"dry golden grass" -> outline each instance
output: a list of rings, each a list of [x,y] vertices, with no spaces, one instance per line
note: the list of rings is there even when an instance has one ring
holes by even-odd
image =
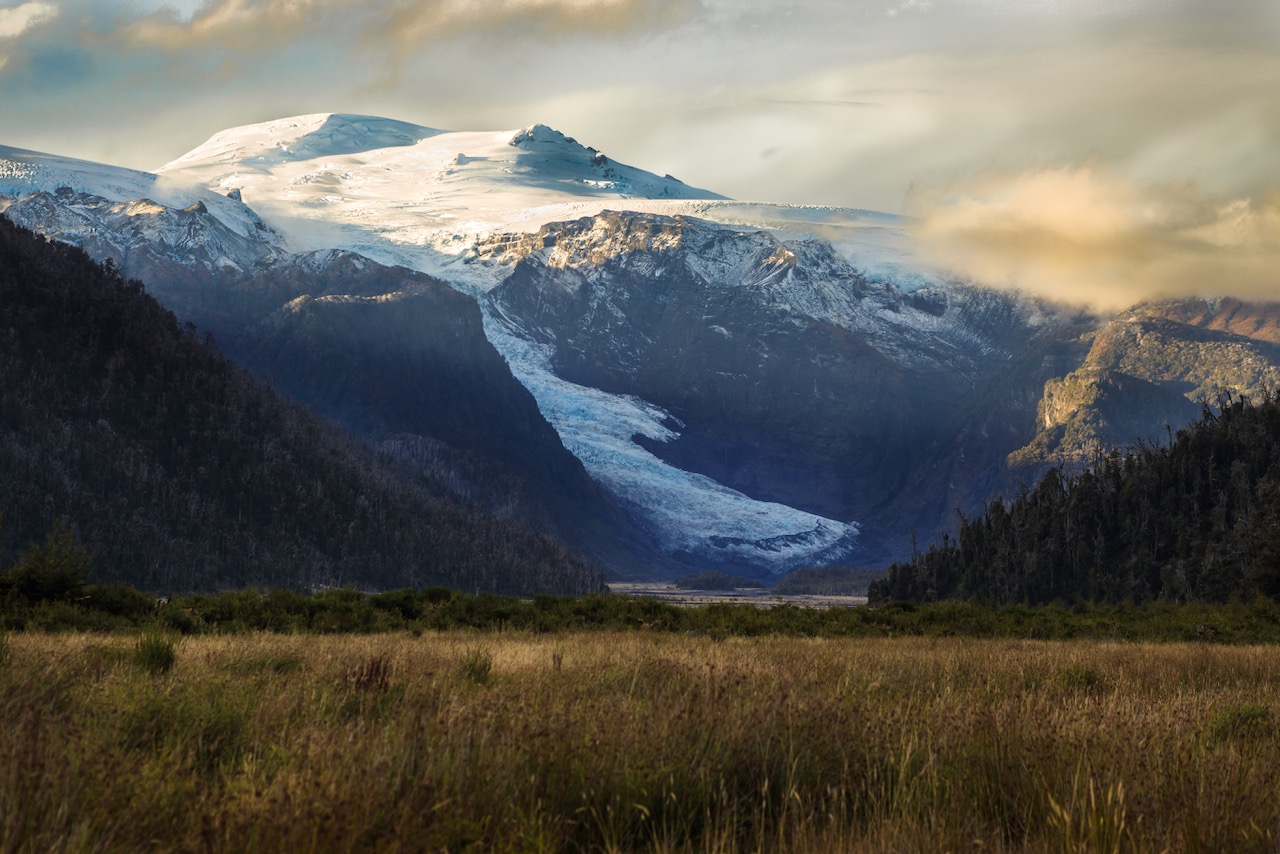
[[[1280,837],[1280,656],[1275,648],[1063,642],[939,640],[710,639],[637,632],[549,635],[459,633],[341,637],[250,635],[174,640],[177,664],[163,673],[138,661],[135,638],[12,634],[0,674],[0,851],[190,850],[213,851],[493,850],[828,851],[1275,851]]]

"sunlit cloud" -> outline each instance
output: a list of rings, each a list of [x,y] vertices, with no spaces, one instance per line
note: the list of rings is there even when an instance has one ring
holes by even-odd
[[[1090,165],[991,177],[927,201],[917,231],[923,251],[937,265],[982,283],[1015,287],[1040,296],[1115,309],[1156,297],[1231,295],[1244,298],[1280,300],[1280,194],[1272,192],[1215,204],[1191,185],[1146,185]]]
[[[4,74],[5,70],[11,63],[11,49],[19,37],[33,28],[58,16],[60,9],[51,3],[35,0],[9,8],[0,8],[0,75]]]
[[[34,0],[11,8],[0,8],[0,40],[16,38],[32,27],[57,16],[60,10],[53,3]]]
[[[421,0],[375,3],[355,0],[212,0],[187,18],[163,9],[120,27],[119,36],[130,48],[151,48],[174,52],[217,45],[221,50],[246,53],[276,48],[319,36],[347,35],[369,47],[389,48],[396,56],[461,33],[486,33],[507,32],[527,38],[569,33],[606,34],[630,32],[637,28],[662,25],[683,20],[696,5],[695,0]]]

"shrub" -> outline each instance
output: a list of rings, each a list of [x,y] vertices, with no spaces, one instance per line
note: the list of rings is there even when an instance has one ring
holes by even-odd
[[[463,680],[479,686],[487,685],[492,681],[493,659],[492,653],[485,649],[478,648],[467,651],[459,665],[459,673]]]
[[[100,611],[115,616],[137,620],[153,615],[157,609],[155,599],[123,583],[115,583],[106,585],[95,585],[88,587],[82,603],[84,607]]]
[[[173,643],[164,636],[154,631],[140,636],[135,647],[134,662],[143,671],[152,675],[158,675],[169,672],[176,663],[176,651]]]
[[[444,587],[436,586],[423,589],[420,591],[419,595],[424,605],[431,606],[438,606],[449,602],[453,597],[453,592],[449,589]]]
[[[400,589],[373,595],[370,600],[373,607],[405,621],[411,621],[422,616],[422,607],[412,589]]]
[[[16,594],[31,603],[70,601],[79,597],[83,591],[85,580],[92,566],[93,557],[91,552],[79,543],[70,524],[59,518],[43,544],[30,546],[22,555],[18,563],[9,573],[8,584]]]
[[[1066,667],[1058,674],[1057,681],[1064,688],[1070,691],[1081,693],[1096,693],[1105,690],[1107,686],[1106,680],[1102,673],[1094,666],[1076,663]]]
[[[1217,743],[1236,738],[1249,738],[1262,736],[1275,731],[1275,727],[1270,709],[1264,704],[1247,703],[1228,707],[1217,712],[1212,718],[1209,730],[1210,738]]]
[[[376,615],[369,598],[358,591],[345,588],[336,588],[320,592],[313,597],[315,615],[312,624],[313,630],[323,633],[347,633],[368,632],[376,628]]]

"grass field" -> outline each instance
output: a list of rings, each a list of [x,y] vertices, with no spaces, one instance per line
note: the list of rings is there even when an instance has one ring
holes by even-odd
[[[1280,834],[1280,651],[1274,647],[945,639],[707,638],[638,631],[576,634],[464,633],[339,636],[249,635],[185,638],[10,633],[0,644],[0,851],[690,850],[893,851],[928,850],[1275,851]]]

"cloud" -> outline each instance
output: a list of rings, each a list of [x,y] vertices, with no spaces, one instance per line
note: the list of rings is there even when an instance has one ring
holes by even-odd
[[[16,39],[41,24],[56,18],[60,10],[51,3],[34,0],[9,8],[0,8],[0,75],[12,66],[13,54],[12,50]]]
[[[180,17],[173,9],[162,9],[139,19],[122,23],[115,35],[123,44],[132,49],[157,49],[164,52],[181,52],[197,48],[214,46],[236,52],[254,52],[278,47],[283,43],[312,36],[324,24],[326,14],[341,14],[356,9],[359,4],[345,0],[214,0],[206,3],[188,17]]]
[[[1280,300],[1280,193],[1265,191],[1258,195],[1215,202],[1190,185],[1156,185],[1140,183],[1092,165],[989,177],[925,201],[916,234],[929,261],[980,283],[1015,287],[1040,296],[1114,309],[1157,297],[1229,295],[1257,299]]]
[[[59,8],[51,3],[35,0],[10,8],[0,8],[0,40],[16,38],[34,26],[58,16]]]
[[[397,0],[372,4],[362,0],[211,0],[189,17],[180,17],[171,10],[162,10],[123,25],[117,35],[129,47],[158,49],[170,53],[209,47],[245,54],[268,50],[318,37],[348,37],[373,49],[387,49],[394,57],[402,57],[423,46],[462,34],[481,35],[507,34],[534,37],[574,34],[600,35],[621,34],[645,28],[661,27],[684,21],[697,6],[696,0]]]

